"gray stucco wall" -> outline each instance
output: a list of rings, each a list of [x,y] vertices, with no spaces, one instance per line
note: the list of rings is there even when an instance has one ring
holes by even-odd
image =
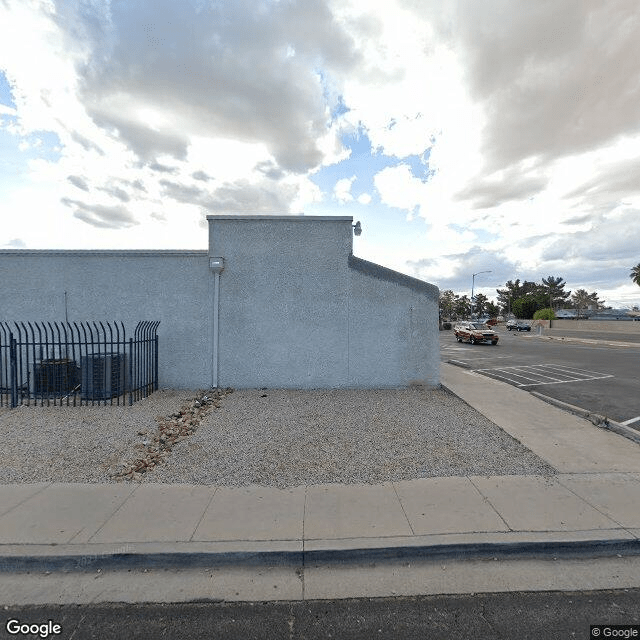
[[[438,289],[434,286],[352,256],[352,217],[208,216],[210,227],[210,255],[224,258],[225,266],[220,278],[220,331],[219,382],[220,386],[317,388],[330,387],[400,387],[414,382],[435,385],[439,383]]]
[[[438,312],[439,289],[432,285],[352,256],[349,259],[349,387],[400,387],[413,384],[438,385],[440,370]]]
[[[352,238],[351,218],[248,216],[208,216],[210,227],[210,255],[224,258],[225,266],[220,278],[220,334],[219,385],[236,387],[338,387],[347,385],[347,302],[349,285],[346,258],[351,250]]]
[[[213,377],[213,322],[214,276],[209,266],[209,257],[222,257],[225,265],[219,280],[219,339],[218,386],[288,388],[402,387],[412,383],[437,385],[439,376],[438,289],[432,285],[352,256],[353,234],[352,217],[274,216],[209,216],[209,251],[0,251],[0,320],[64,320],[66,290],[69,320],[122,320],[131,332],[138,320],[159,320],[159,383],[161,387],[200,388],[211,385]]]
[[[96,320],[122,320],[130,337],[138,320],[159,320],[159,386],[179,388],[191,388],[210,385],[211,380],[211,338],[212,278],[208,266],[207,251],[39,251],[17,250],[0,252],[0,320],[65,320],[65,290],[69,321]]]

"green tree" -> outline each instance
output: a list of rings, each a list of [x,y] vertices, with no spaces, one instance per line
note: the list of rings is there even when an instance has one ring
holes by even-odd
[[[440,292],[439,301],[440,317],[444,319],[451,320],[454,313],[454,309],[457,296],[452,290],[448,290]]]
[[[563,290],[567,283],[560,277],[555,277],[550,275],[546,278],[542,278],[542,284],[546,289],[549,302],[552,308],[566,303],[570,297],[571,292]]]
[[[486,307],[488,300],[487,296],[481,293],[479,293],[474,295],[473,307],[472,312],[477,317],[481,316],[485,313]]]
[[[640,286],[640,263],[637,263],[639,264],[632,268],[630,273],[630,277],[634,283]]]
[[[527,295],[538,292],[541,285],[525,280],[522,284],[518,278],[514,281],[509,280],[505,285],[505,289],[496,289],[498,303],[502,311],[507,313],[514,301]]]
[[[454,311],[455,314],[458,319],[470,317],[471,313],[471,305],[468,296],[464,295],[462,296],[458,296],[455,302]]]
[[[495,317],[499,315],[500,315],[500,310],[497,304],[492,301],[491,301],[487,303],[485,312],[491,317]]]
[[[518,300],[513,301],[511,309],[515,316],[520,319],[532,319],[534,313],[538,310],[544,308],[544,303],[536,295],[529,295],[516,299]]]
[[[600,301],[596,292],[589,293],[584,289],[578,289],[571,295],[571,304],[577,311],[577,317],[580,318],[580,312],[589,308],[592,307],[596,309],[604,309],[604,301]]]
[[[578,289],[571,295],[571,303],[573,307],[577,310],[577,318],[581,317],[580,316],[580,311],[587,308],[589,304],[589,296],[588,292],[584,289]]]

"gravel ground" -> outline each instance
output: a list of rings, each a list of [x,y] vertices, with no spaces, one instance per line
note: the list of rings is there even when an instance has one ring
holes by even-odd
[[[554,474],[555,470],[494,424],[448,391],[441,389],[410,389],[402,390],[336,390],[330,391],[238,390],[222,399],[220,408],[210,408],[194,433],[179,441],[164,461],[151,471],[141,475],[139,481],[243,486],[251,484],[284,487],[321,483],[372,483],[432,476]],[[139,456],[144,448],[142,441],[157,432],[157,418],[171,415],[195,398],[198,392],[163,390],[129,407],[22,407],[0,414],[0,435],[3,445],[0,454],[0,483],[48,481],[65,482],[114,482],[112,475]]]

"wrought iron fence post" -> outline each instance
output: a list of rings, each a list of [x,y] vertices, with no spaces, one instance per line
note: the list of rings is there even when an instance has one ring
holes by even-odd
[[[17,340],[14,338],[12,332],[9,335],[9,347],[10,355],[9,353],[10,365],[11,407],[14,408],[18,405],[18,387],[17,364]]]
[[[157,391],[158,389],[158,336],[156,332],[154,343],[154,390]]]
[[[129,372],[129,406],[133,405],[133,338],[129,338],[129,360],[128,364]]]

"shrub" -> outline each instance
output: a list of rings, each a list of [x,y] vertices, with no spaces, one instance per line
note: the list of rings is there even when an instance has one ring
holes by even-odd
[[[443,330],[449,330],[453,327],[452,326],[451,322],[443,322],[442,325]]]
[[[535,320],[539,319],[544,320],[552,320],[556,319],[553,309],[549,308],[545,308],[539,310],[534,313],[533,318]]]

